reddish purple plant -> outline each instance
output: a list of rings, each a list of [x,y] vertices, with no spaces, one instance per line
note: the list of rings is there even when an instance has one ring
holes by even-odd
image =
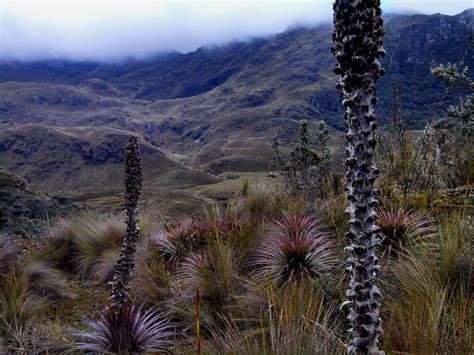
[[[229,239],[233,238],[237,236],[242,232],[243,228],[243,222],[242,218],[234,216],[227,216],[229,217],[222,218],[218,223],[218,231],[220,235],[228,239]]]
[[[270,227],[270,232],[267,239],[263,242],[253,263],[258,269],[256,278],[263,282],[270,280],[279,285],[304,279],[313,279],[328,275],[337,257],[334,242],[321,226],[319,220],[311,215],[295,214],[287,213]]]
[[[141,306],[132,306],[126,303],[121,308],[108,308],[101,316],[100,321],[85,321],[92,331],[77,333],[77,336],[83,339],[83,342],[79,343],[75,346],[75,350],[90,351],[102,353],[115,353],[122,354],[152,352],[162,352],[167,350],[173,343],[172,339],[176,336],[176,332],[172,325],[163,319],[161,315],[155,310],[151,309],[144,311]]]
[[[199,221],[188,219],[169,229],[165,232],[154,237],[153,241],[155,245],[160,252],[160,255],[171,264],[173,264],[189,253],[198,251],[207,242],[206,238],[207,234],[210,230],[210,226],[207,224]]]
[[[378,213],[378,225],[380,228],[380,235],[382,239],[381,245],[384,253],[395,256],[411,243],[421,242],[428,243],[432,240],[436,230],[433,219],[425,212],[412,209],[406,210],[402,208],[399,209],[393,208],[390,210],[380,210]]]

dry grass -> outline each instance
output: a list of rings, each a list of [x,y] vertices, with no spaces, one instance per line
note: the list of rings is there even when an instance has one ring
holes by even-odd
[[[386,348],[395,351],[415,353],[451,353],[456,354],[469,353],[471,349],[472,329],[471,317],[474,310],[472,275],[473,270],[472,245],[472,225],[465,227],[466,220],[455,215],[443,223],[441,232],[438,236],[436,250],[424,247],[411,250],[397,260],[393,260],[385,266],[390,273],[389,277],[384,280],[386,299],[384,303],[385,334],[384,343]]]
[[[65,280],[61,272],[52,268],[43,262],[32,259],[28,254],[22,260],[20,264],[18,264],[7,273],[0,275],[0,332],[3,337],[10,340],[10,346],[18,351],[30,351],[37,346],[39,341],[34,322],[35,320],[44,316],[44,312],[49,306],[60,302],[64,300],[65,292],[64,288],[65,284]]]
[[[344,353],[347,323],[339,307],[343,300],[347,282],[342,278],[343,261],[341,237],[346,230],[345,203],[343,197],[329,197],[312,205],[301,197],[290,197],[273,187],[251,186],[244,197],[241,193],[224,206],[216,206],[203,216],[157,225],[143,219],[143,236],[137,246],[136,266],[130,292],[135,303],[161,310],[176,325],[178,334],[169,352],[189,354],[196,353],[198,323],[203,354],[277,354]],[[471,350],[473,301],[472,220],[467,210],[457,210],[432,217],[430,211],[398,210],[386,203],[386,212],[381,213],[382,232],[393,239],[391,257],[382,258],[380,286],[384,298],[382,309],[384,332],[383,347],[387,353],[467,353]],[[18,255],[4,251],[4,270],[1,275],[3,316],[9,326],[2,329],[6,337],[16,339],[17,348],[32,349],[29,344],[63,343],[63,348],[74,346],[76,339],[71,334],[72,329],[82,329],[83,318],[97,317],[97,311],[103,309],[108,293],[105,285],[110,279],[119,252],[118,243],[124,230],[120,217],[87,215],[61,222],[56,235],[43,250],[17,262]],[[25,340],[33,327],[43,333],[41,340]],[[200,318],[196,319],[196,289],[200,294]]]
[[[122,239],[125,232],[125,227],[124,218],[120,216],[95,215],[91,213],[87,213],[77,217],[61,220],[58,224],[47,247],[40,253],[39,258],[49,262],[57,267],[66,271],[73,271],[79,276],[84,279],[90,279],[94,277],[98,277],[103,280],[107,280],[110,275],[104,275],[103,271],[110,274],[106,269],[111,256],[116,255],[119,251]],[[146,218],[142,218],[140,222],[141,231],[142,235],[147,235],[150,231],[152,223]]]

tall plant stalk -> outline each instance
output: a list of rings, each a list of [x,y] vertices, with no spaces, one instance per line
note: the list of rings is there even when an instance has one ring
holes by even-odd
[[[348,354],[381,354],[379,347],[381,331],[381,321],[379,315],[381,295],[375,283],[379,269],[379,262],[374,249],[381,242],[377,236],[379,229],[375,224],[376,218],[375,208],[378,202],[374,185],[378,172],[374,164],[376,117],[373,110],[376,103],[376,81],[384,72],[377,58],[385,54],[382,44],[383,25],[379,0],[335,0],[334,5],[334,14],[333,53],[338,61],[335,71],[341,77],[337,87],[343,94],[343,104],[346,109],[344,117],[347,133],[346,165],[347,169],[347,195],[350,205],[346,211],[351,217],[349,224],[350,230],[346,235],[351,243],[346,249],[350,252],[348,271],[350,278],[346,304],[352,308],[348,317],[351,327],[349,331],[351,337],[348,347]]]
[[[122,243],[120,256],[114,267],[114,276],[111,282],[112,290],[111,288],[110,308],[120,309],[129,299],[128,290],[131,277],[134,267],[134,258],[136,250],[135,244],[139,236],[138,221],[139,203],[142,187],[142,171],[140,153],[137,136],[131,136],[125,150],[125,196],[126,218],[126,231]]]

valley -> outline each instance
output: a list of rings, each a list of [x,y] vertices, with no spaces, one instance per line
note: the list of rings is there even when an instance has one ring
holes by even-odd
[[[122,183],[123,148],[128,135],[139,134],[144,161],[145,190],[153,199],[174,202],[158,204],[159,213],[168,216],[191,212],[210,201],[217,201],[235,192],[236,186],[223,177],[234,174],[240,182],[247,174],[263,176],[272,169],[271,137],[278,135],[284,146],[296,141],[299,122],[307,119],[313,132],[321,119],[331,127],[331,148],[338,151],[341,145],[342,113],[339,94],[335,88],[336,77],[332,72],[335,63],[330,51],[332,26],[323,24],[316,27],[294,28],[273,36],[219,46],[204,46],[193,52],[161,54],[146,60],[131,59],[118,63],[72,62],[65,60],[22,62],[0,61],[0,167],[23,178],[51,196],[67,196],[73,201],[111,208],[119,206]],[[462,59],[467,66],[474,67],[474,57],[472,49],[472,9],[455,16],[437,15],[386,15],[385,47],[388,54],[382,61],[387,72],[378,85],[380,99],[377,109],[382,124],[389,122],[395,82],[401,88],[403,116],[412,129],[418,129],[458,99],[443,90],[441,84],[429,73],[433,64]]]

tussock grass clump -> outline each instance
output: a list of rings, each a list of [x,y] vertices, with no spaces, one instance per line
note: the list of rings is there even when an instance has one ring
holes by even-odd
[[[162,257],[171,264],[178,262],[183,257],[190,253],[199,251],[201,249],[207,244],[208,236],[211,230],[211,226],[204,222],[192,219],[186,219],[174,226],[168,226],[165,231],[151,237],[152,244],[158,249]]]
[[[326,200],[322,202],[322,206],[319,211],[321,215],[321,221],[335,232],[339,238],[343,238],[344,235],[347,230],[347,225],[349,218],[346,213],[346,196],[342,194],[332,196],[328,196]]]
[[[261,240],[261,237],[267,227],[265,220],[255,220],[247,216],[238,216],[231,212],[227,215],[222,217],[217,220],[215,224],[216,225],[215,232],[221,242],[225,244],[231,249],[232,257],[235,261],[236,265],[241,273],[246,274],[252,270],[251,261]]]
[[[143,261],[137,263],[136,277],[132,282],[131,290],[140,298],[149,303],[155,305],[162,307],[168,304],[173,295],[171,287],[172,270],[173,268],[160,254],[157,250],[149,249],[149,254],[139,259]]]
[[[120,249],[117,247],[112,247],[114,248],[104,250],[98,258],[97,261],[96,274],[97,278],[101,283],[106,284],[110,282],[113,278],[114,266],[120,255]]]
[[[25,332],[36,314],[41,308],[45,306],[45,300],[34,294],[29,286],[28,277],[26,273],[19,272],[12,270],[0,280],[0,295],[1,321],[0,328],[6,338],[12,338],[19,344]]]
[[[257,269],[256,278],[262,282],[271,281],[279,285],[308,278],[313,279],[328,277],[337,259],[337,254],[334,241],[326,231],[322,228],[318,219],[313,215],[293,214],[287,213],[271,225],[267,238],[263,239],[261,245],[253,262]]]
[[[339,313],[337,303],[326,302],[323,291],[312,282],[304,282],[275,288],[268,284],[250,282],[246,284],[247,293],[238,299],[239,308],[235,310],[234,318],[227,320],[222,327],[213,329],[211,337],[206,344],[210,353],[240,354],[297,354],[320,353],[336,353],[344,351],[345,346],[340,337],[341,325],[338,317]]]
[[[204,326],[208,328],[220,323],[220,320],[223,316],[228,315],[229,309],[239,291],[239,281],[240,277],[235,258],[232,257],[232,250],[227,246],[218,240],[213,243],[211,247],[201,254],[196,254],[187,258],[179,265],[172,283],[174,291],[172,302],[173,307],[182,308],[185,312],[183,315],[190,318],[194,317],[194,299],[197,288],[201,293],[202,321]]]
[[[243,232],[244,224],[243,218],[241,217],[231,215],[225,217],[218,221],[217,227],[220,235],[224,238],[230,240],[239,238]]]
[[[29,351],[37,346],[35,319],[40,317],[49,306],[58,304],[65,299],[65,280],[63,274],[46,263],[42,261],[35,260],[29,253],[21,256],[9,249],[15,255],[16,263],[7,272],[5,268],[0,276],[0,335],[5,339],[9,340],[13,347],[22,351]]]
[[[25,267],[23,271],[27,278],[29,291],[33,294],[44,298],[53,303],[57,303],[63,300],[65,296],[65,284],[66,286],[65,278],[62,272],[42,261],[30,261]]]
[[[78,274],[81,278],[88,279],[96,277],[101,273],[100,279],[107,281],[109,277],[103,275],[101,261],[106,261],[115,253],[119,252],[122,239],[125,233],[125,224],[120,216],[99,216],[88,213],[74,218],[61,220],[52,236],[48,245],[41,253],[40,258],[50,262],[57,267],[66,271]],[[145,219],[143,225],[142,234],[149,233],[150,223]]]
[[[440,264],[437,268],[442,285],[446,285],[451,292],[461,292],[467,296],[472,297],[474,294],[474,237],[474,220],[466,213],[455,213],[446,217],[441,226],[439,245]]]
[[[386,291],[384,314],[385,333],[384,340],[385,348],[394,351],[414,353],[469,353],[471,349],[472,329],[471,319],[474,306],[472,295],[472,275],[473,267],[472,248],[466,248],[471,242],[472,236],[466,224],[466,219],[455,215],[444,222],[434,249],[424,245],[406,250],[398,259],[391,260],[387,266],[391,272],[390,276],[383,280],[383,286]]]
[[[9,274],[15,266],[19,261],[21,257],[21,253],[9,246],[4,245],[0,247],[0,277],[2,277]]]
[[[246,196],[242,197],[237,201],[235,211],[236,215],[243,216],[248,216],[262,220],[277,218],[285,211],[304,212],[308,207],[308,203],[302,195],[290,196],[274,186],[260,184],[250,188]]]

